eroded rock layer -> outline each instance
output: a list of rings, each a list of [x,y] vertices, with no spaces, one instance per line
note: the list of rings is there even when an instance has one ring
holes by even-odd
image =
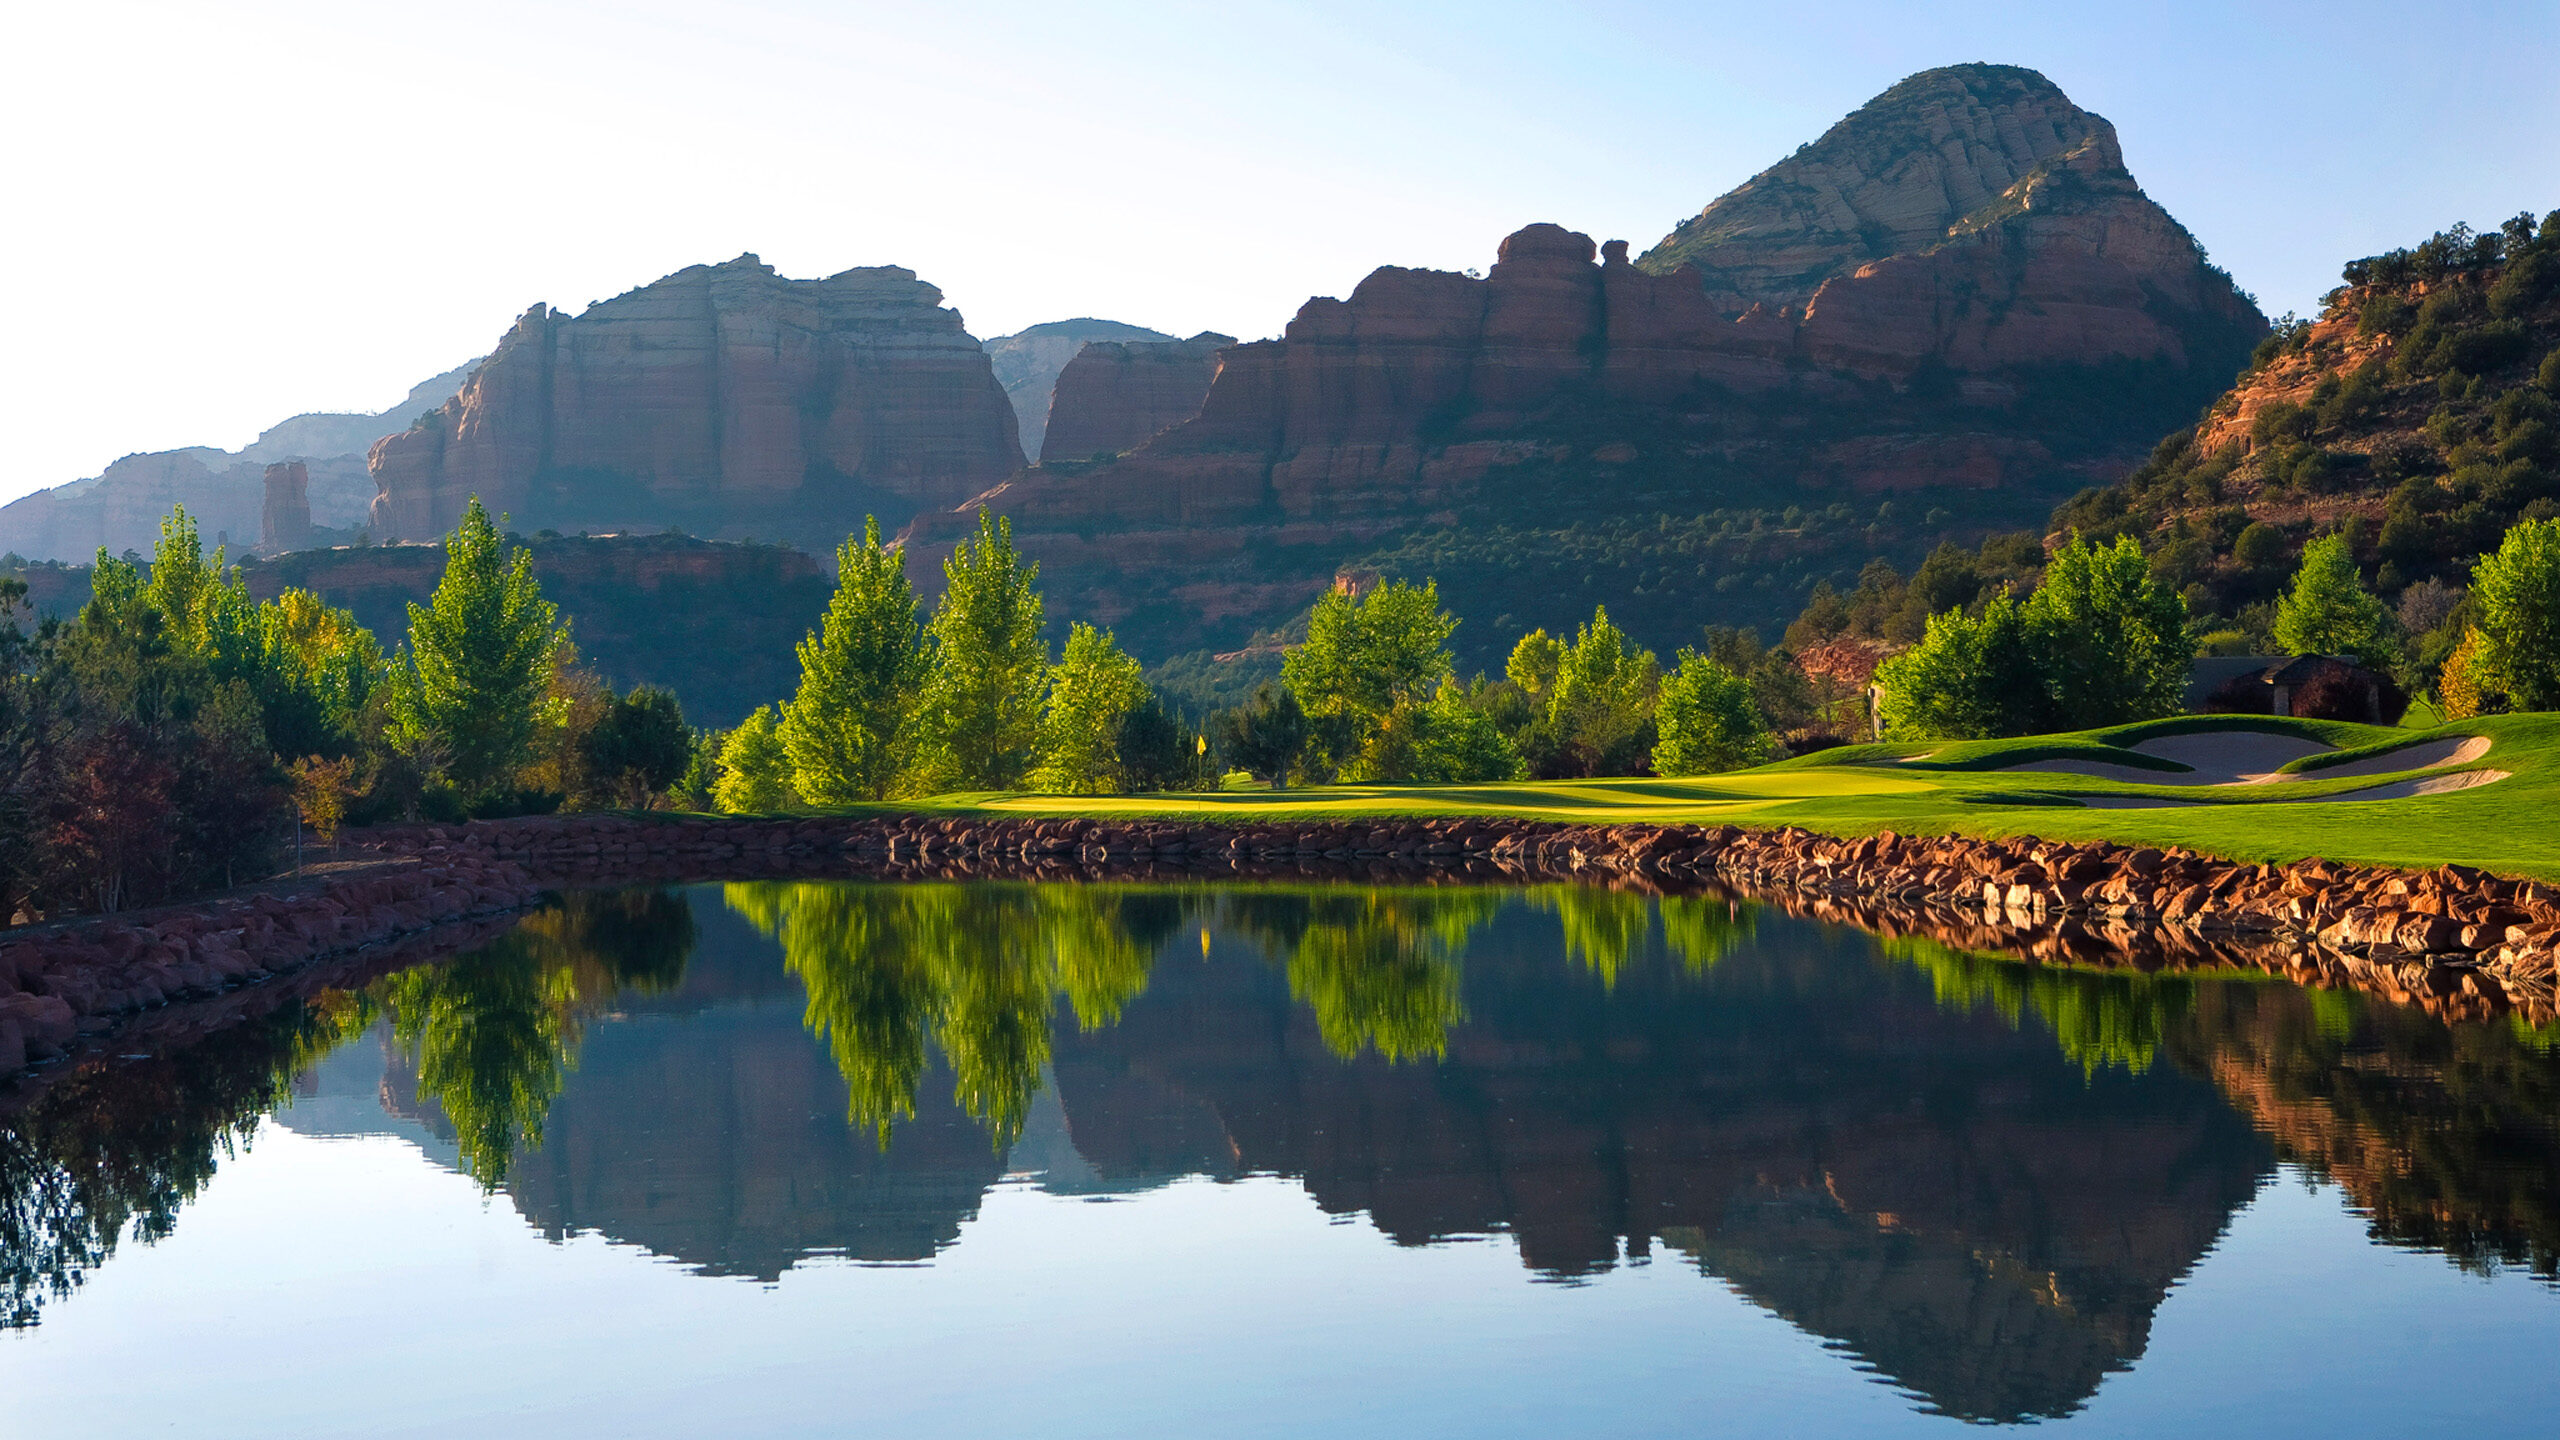
[[[1017,468],[1020,452],[1012,408],[983,351],[935,288],[896,266],[853,269],[821,280],[793,281],[748,255],[720,265],[692,267],[573,316],[538,304],[526,313],[452,402],[373,448],[374,528],[381,538],[425,539],[449,530],[473,494],[524,529],[683,528],[717,536],[759,535],[830,543],[872,510],[893,517],[957,503]]]

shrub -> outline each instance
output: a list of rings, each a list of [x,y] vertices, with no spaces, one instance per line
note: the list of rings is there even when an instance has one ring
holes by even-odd
[[[2271,569],[2285,561],[2290,544],[2281,529],[2264,522],[2251,522],[2234,541],[2234,554],[2241,564],[2253,570]]]
[[[2337,666],[2325,669],[2294,690],[2290,698],[2290,711],[2294,717],[2390,726],[2396,726],[2410,703],[2407,693],[2387,677],[2371,671]]]
[[[2530,340],[2522,325],[2509,319],[2452,333],[2441,346],[2440,360],[2451,370],[2474,376],[2488,374],[2523,358],[2529,353]]]

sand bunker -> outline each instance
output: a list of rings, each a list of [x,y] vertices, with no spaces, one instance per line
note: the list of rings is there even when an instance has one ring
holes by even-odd
[[[2311,755],[2327,753],[2335,747],[2293,736],[2253,731],[2212,731],[2159,737],[2130,747],[2139,753],[2188,765],[2196,777],[2178,783],[2203,784],[2260,783],[2274,777],[2284,765]]]
[[[2510,777],[2510,772],[2494,769],[2478,769],[2408,780],[2336,794],[2306,797],[2296,803],[2363,802],[2416,798],[2451,793],[2495,783]],[[2185,807],[2209,802],[2177,798],[2142,796],[2078,796],[2083,808],[2112,809],[2133,809]],[[2478,748],[2469,758],[2485,753],[2488,742],[2479,739]]]
[[[2129,747],[2134,752],[2188,766],[2184,772],[2162,771],[2096,761],[2062,759],[2038,761],[2006,768],[2013,772],[2067,773],[2139,784],[2183,786],[2264,783],[2274,778],[2282,765],[2309,755],[2327,752],[2334,747],[2285,735],[2248,731],[2216,731],[2158,737]]]
[[[2384,754],[2342,764],[2275,776],[2285,782],[2319,781],[2395,773],[2471,763],[2485,757],[2492,746],[2489,736],[2448,738],[2400,748]]]
[[[2304,803],[2319,803],[2335,801],[2371,801],[2412,798],[2455,792],[2494,783],[2509,778],[2510,772],[2493,769],[2481,769],[2405,781],[2339,794],[2307,798]]]

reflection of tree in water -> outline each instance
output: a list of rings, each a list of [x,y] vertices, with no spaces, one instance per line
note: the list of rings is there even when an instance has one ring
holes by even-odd
[[[575,892],[486,947],[441,965],[422,966],[379,981],[372,992],[392,1018],[394,1038],[414,1057],[419,1098],[437,1103],[455,1130],[464,1163],[485,1188],[493,1192],[503,1183],[514,1154],[541,1143],[543,1121],[573,1060],[581,1023],[626,988],[646,994],[662,993],[680,982],[697,935],[688,905],[673,892],[653,891]]]
[[[1268,956],[1285,965],[1292,993],[1310,1007],[1327,1046],[1346,1059],[1372,1048],[1391,1061],[1446,1054],[1449,1029],[1463,1018],[1459,967],[1470,936],[1495,916],[1504,900],[1501,893],[1474,889],[1323,889],[1232,892],[1223,897],[1218,914],[1222,925],[1249,936]]]
[[[261,1116],[284,1097],[300,1069],[366,1028],[371,1009],[351,996],[333,995],[309,1006],[290,1006],[216,1033],[177,1054],[113,1071],[67,1077],[20,1115],[0,1123],[0,1329],[33,1325],[46,1301],[64,1299],[126,1239],[148,1244],[169,1235],[182,1206],[210,1180],[218,1163],[248,1143]]]
[[[1701,974],[1749,938],[1754,927],[1748,907],[1706,896],[1648,896],[1587,886],[1551,885],[1529,891],[1530,903],[1558,916],[1566,955],[1600,976],[1612,988],[1624,964],[1642,952],[1658,914],[1665,939],[1692,975]]]
[[[727,885],[728,904],[782,944],[785,962],[807,989],[807,1027],[826,1040],[849,1087],[849,1118],[878,1131],[884,1147],[893,1123],[912,1116],[929,1040],[955,1071],[957,1102],[1005,1145],[1018,1135],[1050,1055],[1050,1023],[1056,995],[1063,994],[1086,1029],[1109,1023],[1143,989],[1155,952],[1188,918],[1195,900],[1184,893],[1112,885],[777,883]]]
[[[2034,965],[1958,950],[1926,937],[1880,939],[1882,954],[1920,969],[1931,978],[1940,1007],[1963,1013],[1988,1005],[2016,1029],[2030,1012],[2049,1030],[2064,1053],[2091,1075],[2104,1068],[2119,1068],[2138,1075],[2150,1070],[2170,1029],[2194,1009],[2198,987],[2192,978],[2118,970],[2094,971]]]

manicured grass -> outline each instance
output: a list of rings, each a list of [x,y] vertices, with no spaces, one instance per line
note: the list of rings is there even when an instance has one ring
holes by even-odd
[[[1861,745],[1745,771],[1686,780],[1636,779],[1442,786],[1330,786],[1299,790],[1118,797],[970,794],[942,796],[904,808],[940,813],[1199,819],[1229,822],[1500,815],[1585,823],[1696,821],[1801,826],[1834,833],[2022,835],[2187,847],[2239,859],[2287,861],[2313,855],[2357,863],[2420,867],[2450,862],[2560,881],[2560,713],[2483,718],[2422,731],[2255,717],[2190,717],[2072,734],[2005,741]],[[2172,779],[2179,768],[2126,747],[2167,734],[2248,730],[2302,737],[2365,754],[2447,737],[2489,735],[2493,748],[2479,761],[2431,774],[2492,767],[2511,773],[2505,781],[2447,794],[2381,801],[2298,802],[2388,785],[2410,774],[2319,779],[2317,768],[2287,767],[2306,777],[2278,784],[2237,786],[2157,784],[2001,768],[2035,759],[2080,758],[2156,771]],[[2166,808],[2104,809],[2083,807],[2080,797],[2138,797],[2191,802]]]

